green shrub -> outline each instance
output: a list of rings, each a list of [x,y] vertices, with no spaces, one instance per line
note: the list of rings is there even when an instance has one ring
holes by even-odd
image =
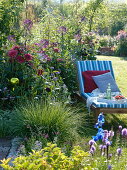
[[[29,156],[21,156],[16,158],[13,162],[13,167],[9,166],[8,164],[11,158],[6,159],[8,160],[3,160],[1,166],[6,170],[23,170],[21,169],[28,170],[34,169],[39,170],[48,170],[61,169],[68,170],[73,169],[77,170],[82,169],[90,170],[92,169],[88,163],[87,159],[89,155],[88,153],[83,151],[79,146],[74,147],[74,149],[73,149],[70,157],[67,156],[63,153],[62,153],[60,148],[56,147],[56,144],[53,144],[49,143],[46,145],[48,146],[43,149],[37,152],[33,151]]]
[[[100,36],[98,37],[99,39],[99,43],[100,47],[113,47],[114,46],[116,42],[115,38],[114,38],[110,36],[106,36],[108,35],[104,36]]]
[[[10,135],[9,131],[10,133],[9,128],[9,124],[11,116],[11,111],[7,110],[6,111],[0,110],[0,137],[3,137],[1,138],[9,136]]]
[[[35,56],[30,54],[30,50],[25,48],[25,46],[12,46],[14,47],[9,50],[5,50],[6,55],[1,58],[0,67],[0,104],[3,108],[15,105],[15,103],[18,99],[23,100],[27,98],[31,99],[36,98],[46,99],[49,95],[50,96],[52,100],[57,101],[62,98],[65,102],[69,100],[69,95],[68,90],[63,81],[62,77],[61,77],[59,69],[57,70],[56,71],[54,67],[51,67],[50,62],[44,63],[43,63]]]
[[[93,169],[100,170],[106,170],[110,168],[116,170],[125,170],[127,166],[127,151],[126,147],[123,151],[121,156],[117,155],[115,150],[112,151],[112,156],[107,160],[105,156],[100,155],[100,151],[99,151],[97,156],[95,153],[95,155],[91,157],[89,153],[82,150],[80,146],[74,146],[73,150],[71,152],[70,156],[66,156],[61,150],[61,149],[54,144],[48,143],[46,147],[39,151],[34,151],[27,156],[22,156],[22,155],[18,157],[13,161],[12,160],[13,166],[10,166],[9,163],[11,160],[11,158],[5,159],[0,162],[2,162],[1,166],[6,170],[34,170],[32,169],[41,170],[90,170],[95,170]]]
[[[46,103],[38,102],[27,102],[25,106],[20,106],[13,111],[10,124],[10,127],[12,134],[17,135],[30,137],[31,136],[42,136],[46,138],[50,141],[54,141],[54,138],[56,138],[56,136],[59,143],[63,143],[66,141],[74,141],[78,135],[78,129],[81,125],[81,117],[79,113],[65,104],[58,102],[60,103],[51,103],[50,100]]]
[[[117,41],[116,54],[116,55],[121,56],[127,56],[127,49],[126,51],[127,47],[127,32],[123,30],[119,30],[121,31],[118,31],[118,35],[116,37]]]

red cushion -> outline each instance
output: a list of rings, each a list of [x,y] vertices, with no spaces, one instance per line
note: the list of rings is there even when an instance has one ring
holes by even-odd
[[[98,88],[93,79],[92,76],[95,76],[100,75],[105,73],[110,72],[110,70],[106,70],[104,71],[88,71],[82,72],[82,74],[84,78],[85,81],[84,86],[84,92],[89,93],[93,91],[94,89]]]

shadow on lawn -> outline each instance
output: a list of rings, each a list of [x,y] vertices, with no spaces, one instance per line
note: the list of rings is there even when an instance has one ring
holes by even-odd
[[[75,106],[78,110],[78,111],[82,118],[82,125],[80,127],[79,132],[82,138],[83,137],[85,136],[87,138],[91,137],[96,134],[96,129],[94,127],[95,122],[94,115],[95,114],[91,113],[89,115],[88,109],[86,107],[85,103],[82,101],[76,101],[78,102],[74,103],[74,108]]]
[[[112,127],[114,131],[115,130],[118,130],[119,125],[121,125],[123,127],[127,127],[127,115],[124,114],[124,117],[123,114],[107,114],[106,116],[105,114],[105,119],[106,121],[105,126],[110,130]]]

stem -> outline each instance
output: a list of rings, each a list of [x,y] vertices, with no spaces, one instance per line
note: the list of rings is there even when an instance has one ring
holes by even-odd
[[[28,16],[27,14],[28,2],[27,0],[26,1],[25,7],[26,9],[26,20]]]
[[[108,158],[109,146],[107,146],[107,161],[108,159]]]

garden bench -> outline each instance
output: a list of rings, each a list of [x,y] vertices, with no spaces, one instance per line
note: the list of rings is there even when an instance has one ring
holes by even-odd
[[[77,71],[78,75],[79,89],[79,96],[81,100],[81,98],[85,101],[85,103],[89,96],[90,97],[91,97],[91,93],[86,93],[84,87],[85,82],[84,78],[82,74],[82,72],[93,70],[94,71],[102,71],[109,70],[111,73],[114,79],[115,79],[113,70],[112,63],[111,61],[107,61],[91,60],[87,60],[85,61],[77,61]],[[91,104],[90,109],[95,112],[95,117],[97,118],[100,112],[107,113],[111,113],[109,114],[116,113],[127,113],[127,102],[123,103],[118,103],[120,102],[113,103],[111,99],[111,102],[105,103],[107,102],[100,102],[96,101]]]

